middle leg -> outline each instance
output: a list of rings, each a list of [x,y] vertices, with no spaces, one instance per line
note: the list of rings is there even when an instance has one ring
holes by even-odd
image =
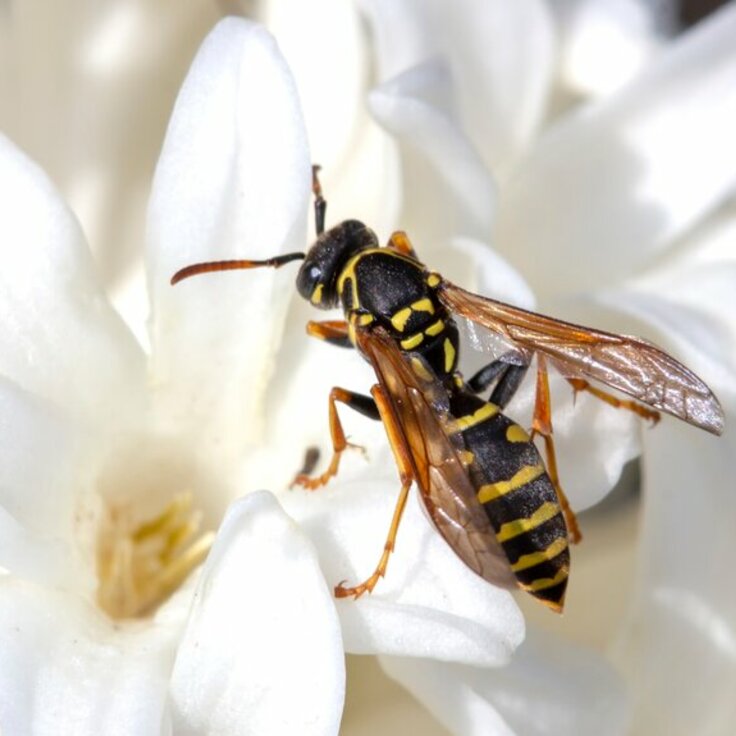
[[[376,420],[380,419],[379,411],[373,398],[352,392],[343,388],[335,387],[331,391],[329,397],[329,422],[333,448],[333,455],[327,470],[318,476],[313,477],[300,473],[293,479],[291,486],[299,485],[309,490],[313,490],[326,484],[338,471],[342,453],[349,447],[363,450],[357,445],[347,442],[337,410],[336,403],[340,402],[368,417]]]

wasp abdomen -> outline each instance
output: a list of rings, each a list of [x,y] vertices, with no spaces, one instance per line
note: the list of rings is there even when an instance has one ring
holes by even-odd
[[[560,610],[564,599],[569,569],[568,532],[555,490],[536,447],[525,430],[500,412],[499,408],[462,389],[458,389],[451,397],[450,410],[453,417],[452,429],[461,433],[469,473],[477,492],[477,497],[486,512],[520,586],[554,609]]]

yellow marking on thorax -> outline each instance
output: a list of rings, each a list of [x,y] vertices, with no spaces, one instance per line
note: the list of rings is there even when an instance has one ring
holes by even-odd
[[[441,278],[438,274],[434,273],[430,273],[426,278],[426,282],[429,286],[433,288],[437,286],[441,282]]]
[[[540,464],[536,465],[528,465],[521,468],[511,479],[482,485],[477,494],[478,502],[485,503],[505,495],[518,488],[534,480],[542,475],[545,471],[544,466]]]
[[[542,578],[535,580],[529,584],[520,584],[521,588],[529,592],[537,592],[554,586],[562,582],[568,578],[568,572],[567,568],[561,568],[553,578]]]
[[[411,357],[411,365],[415,374],[423,380],[428,381],[432,381],[434,377],[427,368],[423,360],[416,357]]]
[[[394,328],[399,332],[403,331],[412,313],[412,307],[405,307],[394,314],[391,318],[391,322]]]
[[[473,414],[458,418],[451,422],[449,427],[452,432],[463,431],[476,425],[497,414],[499,409],[496,405],[489,402],[485,404],[473,413]]]
[[[503,542],[530,531],[556,516],[560,511],[559,505],[554,502],[546,502],[534,512],[531,517],[517,519],[502,525],[496,537],[499,542]]]
[[[354,322],[350,321],[348,323],[348,336],[351,343],[356,344],[356,334]]]
[[[527,432],[523,428],[516,424],[512,424],[507,428],[506,435],[506,439],[510,442],[514,443],[529,442],[531,439]]]
[[[374,316],[370,314],[361,314],[357,321],[360,326],[366,326],[370,324],[374,321]]]
[[[434,313],[434,306],[429,298],[425,297],[398,311],[391,317],[391,322],[393,326],[398,332],[402,332],[405,328],[407,323],[413,312],[418,312],[423,311],[431,314]]]
[[[425,329],[424,333],[430,336],[435,336],[443,331],[445,325],[444,320],[440,319]]]
[[[552,542],[546,549],[521,556],[511,567],[513,572],[518,572],[529,568],[552,559],[565,550],[568,546],[567,538],[561,537]]]
[[[322,301],[323,284],[319,283],[315,288],[312,293],[310,298],[311,304],[317,305]]]
[[[472,464],[474,460],[474,453],[468,450],[463,450],[459,452],[459,457],[461,462],[464,466],[468,466]]]
[[[445,372],[448,373],[451,371],[454,366],[455,362],[456,351],[451,341],[448,337],[444,342],[445,364]]]
[[[410,337],[405,339],[400,342],[402,349],[406,350],[410,350],[416,347],[423,342],[423,333],[420,332]]]

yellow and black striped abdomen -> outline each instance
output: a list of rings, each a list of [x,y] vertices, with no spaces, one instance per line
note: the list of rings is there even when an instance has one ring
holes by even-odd
[[[568,533],[555,490],[546,472],[541,456],[525,430],[501,413],[497,407],[460,388],[451,396],[451,413],[454,418],[455,429],[461,433],[467,454],[468,470],[477,492],[478,501],[483,505],[520,586],[554,609],[561,610],[566,589],[569,567]]]

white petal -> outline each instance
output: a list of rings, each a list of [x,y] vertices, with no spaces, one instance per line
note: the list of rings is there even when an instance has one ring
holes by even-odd
[[[564,734],[568,736],[619,736],[627,733],[627,713],[623,687],[613,669],[597,655],[546,634],[532,636],[517,650],[511,663],[502,668],[484,669],[413,659],[382,657],[381,662],[388,673],[407,687],[451,732],[468,736],[546,736],[550,734]]]
[[[0,722],[6,734],[32,733],[36,736],[55,736],[62,733],[78,736],[109,736],[170,734],[166,710],[166,689],[173,651],[173,637],[177,632],[154,626],[125,628],[108,620],[90,604],[77,597],[41,588],[9,576],[0,577],[0,650],[3,656],[0,671]]]
[[[0,136],[0,255],[3,265],[0,271],[0,372],[24,388],[52,400],[77,416],[117,421],[121,413],[135,408],[142,386],[143,356],[117,314],[112,310],[98,286],[94,266],[78,224],[45,174],[6,138]]]
[[[309,158],[296,90],[292,78],[272,38],[260,27],[232,17],[220,23],[202,46],[177,101],[155,179],[149,216],[148,255],[152,301],[153,380],[169,417],[180,426],[193,426],[209,436],[212,445],[238,446],[261,435],[258,414],[286,302],[282,293],[290,293],[294,270],[275,273],[271,270],[201,276],[172,288],[168,281],[176,270],[194,262],[232,257],[261,258],[288,250],[303,250],[309,186]]]
[[[495,189],[492,179],[472,145],[462,131],[451,109],[450,99],[452,95],[451,81],[446,67],[435,60],[412,68],[373,91],[370,96],[371,111],[380,123],[402,143],[404,207],[400,224],[416,242],[420,253],[438,249],[446,244],[449,237],[455,234],[481,238],[490,232],[495,202]]]
[[[727,428],[724,437],[716,438],[677,422],[645,436],[644,508],[637,590],[617,653],[617,662],[630,683],[635,705],[635,733],[665,733],[677,736],[696,733],[703,736],[725,736],[732,732],[736,711],[732,685],[736,676],[736,603],[731,582],[735,549],[734,524],[736,505],[733,483],[733,465],[736,454],[736,411],[732,402],[726,412]]]
[[[356,600],[349,599],[337,601],[347,652],[364,654],[381,653],[425,657],[483,665],[504,663],[524,636],[523,619],[510,594],[487,583],[465,566],[430,524],[421,509],[416,494],[412,492],[400,527],[395,551],[390,558],[386,577],[378,583],[373,593]],[[356,585],[372,573],[382,550],[399,486],[388,451],[374,461],[376,467],[389,469],[374,471],[372,481],[346,481],[313,493],[295,491],[283,497],[285,508],[294,516],[316,544],[327,580],[332,586],[343,580]]]
[[[339,626],[333,602],[317,564],[316,553],[294,523],[284,515],[273,497],[265,492],[249,495],[230,508],[201,576],[187,627],[178,651],[171,686],[174,709],[174,729],[177,734],[314,734],[337,734],[344,695],[344,665]]]
[[[611,92],[633,78],[649,62],[663,40],[657,32],[657,13],[651,2],[644,0],[564,0],[550,4],[557,17],[561,37],[562,57],[559,68],[563,83],[576,92],[591,95],[601,95]]]
[[[619,279],[634,271],[725,198],[736,183],[736,151],[732,144],[732,131],[736,126],[736,46],[732,43],[736,29],[736,6],[730,5],[676,40],[638,80],[605,100],[562,121],[547,133],[503,193],[497,242],[505,255],[529,280],[542,302],[549,293],[574,292]]]
[[[512,4],[497,0],[463,0],[451,3],[408,0],[401,2],[385,1],[363,2],[363,6],[372,21],[376,38],[376,55],[381,79],[386,80],[434,57],[442,57],[451,71],[463,124],[489,167],[507,166],[527,144],[540,122],[546,106],[546,98],[554,64],[553,28],[546,5],[535,0],[518,0]]]

